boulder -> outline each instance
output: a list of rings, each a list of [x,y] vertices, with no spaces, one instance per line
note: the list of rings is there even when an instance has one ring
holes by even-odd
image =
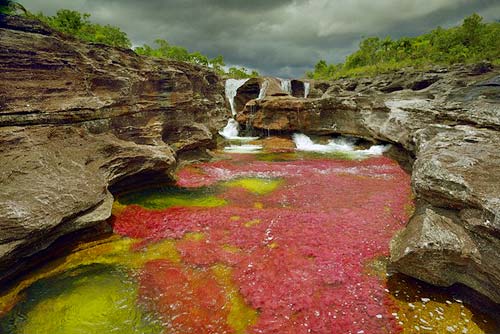
[[[484,129],[479,129],[469,126],[440,126],[436,125],[416,132],[417,158],[413,166],[412,181],[413,189],[423,203],[404,230],[393,239],[391,245],[391,268],[434,284],[448,286],[457,283],[462,283],[489,297],[495,302],[500,303],[500,213],[500,132]]]
[[[152,182],[153,176],[167,180],[176,163],[177,153],[214,146],[215,135],[231,115],[225,104],[223,81],[210,69],[190,64],[138,56],[132,51],[103,45],[86,43],[54,31],[39,22],[17,17],[0,15],[0,166],[0,274],[0,282],[26,268],[36,255],[62,237],[101,223],[110,217],[113,197],[109,189],[136,182]]]

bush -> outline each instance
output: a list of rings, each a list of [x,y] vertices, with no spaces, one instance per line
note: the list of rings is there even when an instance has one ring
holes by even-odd
[[[42,13],[34,14],[29,14],[29,16],[36,18],[58,31],[71,35],[86,41],[104,44],[117,47],[129,48],[131,47],[131,43],[127,35],[118,28],[110,25],[102,25],[89,22],[90,14],[84,13],[83,14],[73,10],[61,9],[53,16],[46,16]]]
[[[317,79],[334,79],[342,77],[363,76],[369,76],[392,71],[410,66],[416,68],[421,68],[436,64],[450,65],[456,63],[471,63],[486,60],[498,64],[500,56],[500,22],[483,23],[482,17],[475,13],[464,19],[462,26],[445,29],[439,27],[426,34],[412,38],[404,37],[393,41],[389,36],[384,39],[376,37],[364,38],[359,45],[359,49],[347,57],[344,64],[327,64],[325,60],[320,60],[315,66],[314,71],[306,73],[307,77]]]

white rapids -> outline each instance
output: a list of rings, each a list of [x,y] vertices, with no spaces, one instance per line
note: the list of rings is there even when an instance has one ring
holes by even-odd
[[[251,141],[256,140],[260,137],[243,137],[239,136],[239,125],[237,121],[233,118],[229,119],[227,124],[224,128],[223,130],[219,131],[219,134],[225,138],[230,140],[243,141]]]
[[[299,133],[293,134],[293,140],[296,146],[296,150],[309,152],[330,153],[344,153],[359,157],[381,155],[390,148],[390,145],[372,145],[369,149],[357,150],[355,146],[355,140],[350,138],[342,137],[332,139],[326,144],[318,144],[313,142],[307,135]]]

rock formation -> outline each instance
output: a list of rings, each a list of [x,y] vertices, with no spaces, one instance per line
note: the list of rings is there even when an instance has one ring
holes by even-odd
[[[225,125],[231,113],[225,104],[223,85],[218,76],[208,69],[184,63],[141,57],[131,51],[82,42],[60,34],[39,23],[20,18],[0,16],[0,230],[0,281],[12,276],[25,267],[33,255],[48,247],[62,236],[99,224],[110,216],[113,197],[108,189],[126,184],[132,179],[146,181],[169,173],[175,167],[177,156],[214,145],[214,133]],[[391,268],[437,285],[466,284],[500,304],[500,81],[499,70],[488,64],[458,66],[451,69],[438,68],[425,72],[402,71],[369,79],[345,79],[332,82],[318,81],[311,84],[309,99],[302,98],[305,87],[302,81],[291,81],[291,96],[281,90],[279,80],[268,78],[251,79],[240,88],[235,100],[239,123],[258,129],[315,134],[343,134],[392,143],[408,155],[412,164],[412,182],[417,201],[416,211],[406,228],[393,239],[391,246]],[[256,100],[265,82],[267,86],[266,98]]]
[[[110,217],[113,198],[108,187],[128,181],[132,177],[145,180],[156,175],[167,175],[175,166],[177,153],[210,146],[215,143],[214,136],[230,116],[230,112],[225,106],[224,87],[218,76],[208,69],[184,63],[141,57],[129,50],[82,42],[56,32],[37,22],[15,17],[0,16],[0,190],[0,280],[15,274],[30,261],[30,256],[46,248],[61,236],[98,224]]]
[[[310,134],[343,134],[392,143],[404,149],[414,162],[412,170],[412,184],[417,200],[416,212],[404,231],[395,236],[391,244],[391,265],[393,269],[434,284],[446,286],[461,282],[500,303],[500,71],[486,63],[468,66],[456,66],[450,69],[436,68],[428,72],[402,71],[369,79],[345,79],[332,82],[317,82],[311,90],[316,98],[307,99],[282,96],[250,101],[236,117],[241,124],[248,124],[255,129],[291,132],[299,131]]]

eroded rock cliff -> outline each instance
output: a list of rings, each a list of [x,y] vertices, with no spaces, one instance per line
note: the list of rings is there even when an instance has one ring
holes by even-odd
[[[306,99],[287,96],[271,96],[261,100],[251,100],[236,117],[242,125],[249,124],[255,129],[291,132],[299,131],[310,134],[338,134],[358,136],[369,140],[389,142],[404,149],[413,161],[412,182],[417,201],[417,210],[405,230],[395,237],[391,244],[391,268],[434,284],[447,286],[457,283],[466,284],[500,304],[500,70],[486,63],[469,66],[456,66],[450,69],[436,68],[427,72],[415,72],[403,71],[370,79],[346,79],[333,82],[317,82],[311,90],[317,98]]]
[[[0,16],[0,276],[0,280],[10,276],[23,268],[30,256],[48,247],[59,237],[97,224],[110,217],[113,198],[109,191],[110,186],[124,182],[132,176],[145,179],[155,174],[168,174],[175,165],[177,153],[215,145],[214,135],[224,124],[230,113],[225,104],[223,81],[210,70],[190,64],[140,57],[131,51],[82,42],[55,32],[40,23],[16,17]]]

